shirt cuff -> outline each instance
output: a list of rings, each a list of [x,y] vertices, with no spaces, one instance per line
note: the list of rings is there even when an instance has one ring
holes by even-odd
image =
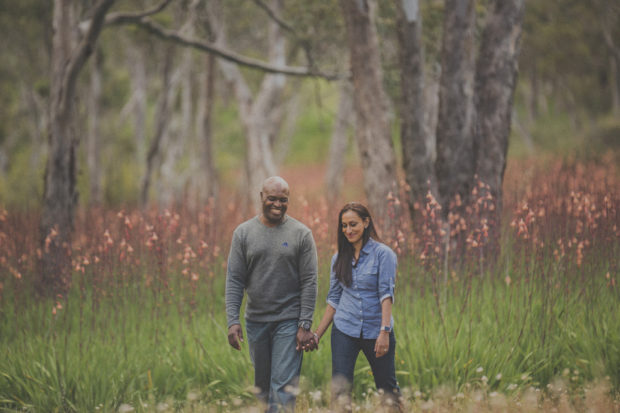
[[[327,300],[326,302],[335,309],[339,308],[338,307],[338,303],[335,303],[335,302],[331,300]]]
[[[394,303],[394,298],[392,294],[388,293],[386,294],[384,294],[380,299],[380,303],[381,303],[387,298],[391,298],[392,300],[393,305]]]
[[[228,322],[228,328],[229,328],[233,325],[237,325],[235,324],[241,325],[240,320],[238,319],[234,320],[232,320]]]

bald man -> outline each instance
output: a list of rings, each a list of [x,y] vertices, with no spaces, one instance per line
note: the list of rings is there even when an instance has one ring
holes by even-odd
[[[269,412],[293,411],[295,404],[295,392],[301,367],[303,352],[315,349],[318,342],[311,331],[317,288],[317,253],[311,231],[303,224],[286,214],[289,201],[289,186],[282,177],[268,177],[263,183],[260,195],[262,206],[261,214],[239,225],[234,231],[228,261],[225,296],[228,326],[228,342],[234,348],[240,351],[243,334],[240,322],[240,308],[245,290],[247,294],[245,317],[250,354],[255,372],[255,385],[258,390],[258,397],[267,404]]]

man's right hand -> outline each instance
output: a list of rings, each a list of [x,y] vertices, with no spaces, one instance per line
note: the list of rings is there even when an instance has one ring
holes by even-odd
[[[231,346],[237,350],[241,350],[241,345],[240,343],[244,341],[243,336],[241,325],[237,324],[234,324],[229,327],[228,332],[228,341]]]

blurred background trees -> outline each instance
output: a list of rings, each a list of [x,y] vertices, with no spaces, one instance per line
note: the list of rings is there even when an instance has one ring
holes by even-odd
[[[160,39],[134,25],[105,27],[97,47],[96,59],[90,59],[78,78],[76,131],[80,136],[78,186],[81,203],[128,204],[140,202],[140,185],[146,173],[148,149],[158,135],[158,122],[167,124],[161,146],[163,172],[158,166],[152,173],[155,186],[148,191],[147,201],[164,203],[187,196],[201,199],[198,193],[212,191],[205,185],[195,185],[206,152],[200,145],[206,108],[212,135],[213,174],[218,173],[219,180],[241,189],[245,177],[235,175],[246,162],[244,129],[237,91],[228,78],[210,69],[208,54]],[[552,148],[560,138],[542,130],[554,127],[578,132],[564,138],[572,142],[597,127],[611,126],[610,115],[619,113],[618,67],[620,44],[617,3],[594,0],[580,3],[564,1],[542,2],[526,1],[516,100],[515,154],[530,144]],[[48,127],[52,38],[52,4],[26,0],[0,4],[1,39],[4,58],[0,66],[1,101],[0,110],[0,201],[7,205],[40,206]],[[269,61],[269,25],[278,26],[284,41],[285,61],[292,66],[308,67],[344,76],[348,75],[348,49],[344,20],[339,5],[326,2],[283,1],[278,11],[266,2],[225,1],[220,6],[220,22],[226,32],[228,47],[241,55]],[[327,159],[332,127],[337,123],[339,85],[311,78],[288,78],[277,100],[285,103],[269,127],[289,125],[269,134],[275,152],[273,162],[282,164],[319,162]],[[410,76],[401,77],[397,32],[401,1],[379,3],[376,22],[385,90],[388,94],[392,136],[400,160],[399,123],[412,117],[400,115],[398,102]],[[443,1],[419,0],[419,34],[424,52],[422,89],[432,89],[438,82],[443,25]],[[216,44],[216,29],[207,21],[213,1],[176,1],[152,18],[162,26]],[[264,72],[239,67],[251,94],[257,95]],[[150,1],[132,2],[117,1],[111,12],[147,10],[158,3]],[[477,3],[475,35],[480,38],[489,1]],[[164,87],[170,95],[170,113],[160,116]],[[426,113],[432,115],[434,97],[426,96]],[[169,65],[169,86],[164,85],[165,64]],[[159,197],[160,177],[168,195]],[[415,44],[410,33],[400,45]],[[435,138],[431,120],[426,132]],[[159,176],[163,173],[177,174],[175,179]],[[346,162],[357,163],[355,152]],[[427,151],[434,160],[434,144]],[[97,167],[97,151],[102,162]]]
[[[74,206],[158,206],[183,205],[194,210],[219,199],[222,190],[249,214],[257,207],[257,187],[264,177],[295,165],[324,165],[324,192],[332,204],[340,199],[345,169],[361,167],[367,200],[378,216],[388,219],[388,194],[405,194],[414,223],[429,190],[443,203],[446,214],[455,195],[465,199],[480,177],[501,211],[501,184],[509,147],[513,157],[545,151],[595,157],[618,148],[620,129],[620,4],[603,0],[539,2],[532,0],[450,2],[438,0],[348,1],[254,0],[86,1],[25,1],[0,3],[0,91],[0,203],[6,207],[42,210],[42,242],[55,224],[69,228]],[[76,53],[84,57],[75,74],[63,133],[57,135],[58,74]],[[77,45],[85,39],[98,9],[106,17],[100,33],[83,50]],[[65,58],[54,41],[62,33],[52,30],[55,15],[72,21],[64,27]],[[65,189],[50,196],[53,167],[61,164]],[[58,162],[56,135],[69,140]],[[53,8],[65,3],[64,15]]]

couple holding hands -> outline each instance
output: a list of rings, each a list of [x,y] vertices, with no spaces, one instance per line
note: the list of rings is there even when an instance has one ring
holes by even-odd
[[[347,203],[338,214],[338,251],[332,258],[330,268],[330,285],[325,312],[315,332],[311,330],[317,291],[317,275],[318,271],[316,247],[311,232],[305,225],[286,214],[289,201],[289,186],[282,177],[271,177],[264,180],[261,192],[262,213],[238,226],[233,234],[228,262],[225,294],[229,344],[239,351],[244,338],[240,322],[240,306],[246,292],[245,323],[250,355],[255,371],[255,383],[259,399],[265,403],[269,412],[294,411],[295,397],[293,389],[297,387],[304,352],[318,349],[320,340],[331,324],[332,378],[332,400],[349,399],[357,356],[361,350],[370,364],[377,389],[382,390],[392,405],[398,408],[400,393],[395,374],[395,342],[392,313],[397,261],[395,253],[387,246],[379,241],[373,221],[367,208],[359,203]]]

